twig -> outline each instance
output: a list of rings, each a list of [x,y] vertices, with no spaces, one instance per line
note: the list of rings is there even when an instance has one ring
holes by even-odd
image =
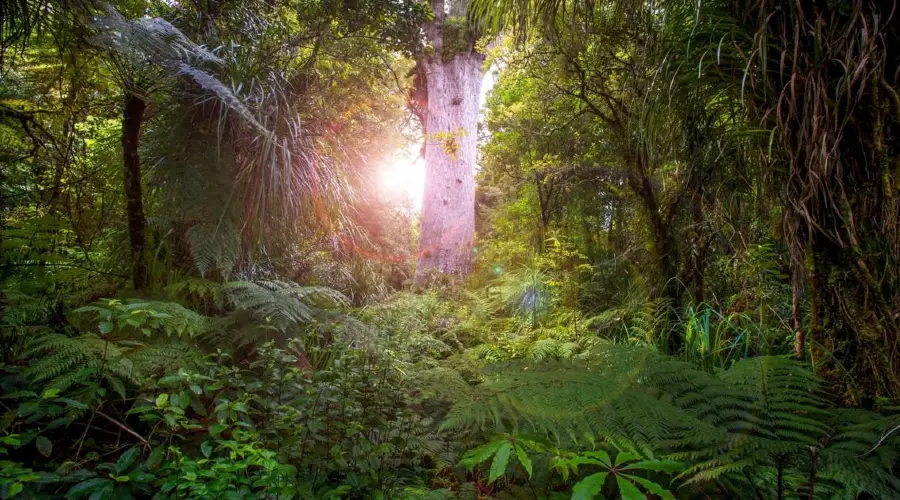
[[[152,448],[147,440],[141,436],[124,424],[118,421],[102,412],[98,410],[95,412],[106,419],[126,432],[130,434],[140,440],[147,448],[152,450]]]
[[[886,439],[892,435],[896,431],[900,430],[900,424],[884,434],[879,440],[872,448],[862,455],[863,457],[867,456],[883,444]]]

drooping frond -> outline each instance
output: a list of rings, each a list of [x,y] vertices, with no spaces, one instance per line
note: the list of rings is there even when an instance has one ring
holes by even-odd
[[[109,54],[120,75],[121,84],[133,94],[147,98],[155,90],[168,85],[180,87],[192,101],[186,104],[207,110],[200,113],[210,130],[215,130],[222,148],[225,140],[236,147],[234,180],[241,189],[245,221],[250,229],[259,230],[267,224],[284,226],[286,222],[308,214],[322,218],[332,217],[325,207],[338,211],[341,217],[350,188],[343,175],[340,163],[343,148],[334,138],[322,139],[322,134],[307,130],[296,108],[296,90],[290,76],[273,72],[254,82],[229,81],[238,63],[234,52],[222,57],[194,42],[166,20],[159,18],[126,19],[109,5],[105,14],[97,17],[94,26],[97,32],[93,42]],[[300,211],[301,206],[315,209]]]
[[[661,443],[682,444],[696,440],[701,443],[713,439],[724,439],[724,431],[713,422],[702,420],[703,412],[693,415],[682,411],[670,398],[693,402],[702,409],[705,398],[701,389],[717,385],[717,380],[687,364],[669,360],[652,352],[611,345],[598,347],[595,359],[585,362],[556,362],[510,365],[487,375],[485,383],[478,387],[476,396],[453,408],[444,427],[493,426],[509,429],[523,426],[555,435],[558,439],[567,436],[600,435],[621,446],[649,453]],[[661,386],[672,391],[666,399],[659,396]]]
[[[210,224],[199,224],[190,228],[187,233],[187,238],[190,244],[191,256],[195,266],[202,276],[206,276],[212,270],[218,271],[223,277],[228,278],[237,260],[240,247],[239,233],[229,224],[216,225]]]
[[[313,286],[309,287],[290,282],[271,280],[264,280],[254,282],[240,281],[223,284],[223,293],[232,307],[239,310],[247,310],[273,327],[282,332],[295,325],[310,321],[317,313],[316,305],[345,305],[349,302],[342,294],[330,288]]]

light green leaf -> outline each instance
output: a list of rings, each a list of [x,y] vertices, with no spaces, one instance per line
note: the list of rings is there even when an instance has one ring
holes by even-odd
[[[490,471],[489,479],[489,483],[491,483],[504,474],[507,468],[512,447],[511,443],[508,441],[501,445],[494,456]]]
[[[532,462],[530,458],[522,446],[518,443],[516,443],[515,446],[516,455],[519,461],[526,470],[530,478],[532,475]]]
[[[18,494],[23,491],[24,487],[22,483],[18,482],[15,482],[10,486],[9,491],[9,498],[13,498],[14,497]]]
[[[60,392],[60,388],[48,388],[42,393],[41,398],[44,399],[48,399],[56,397]]]
[[[210,442],[209,441],[205,441],[201,446],[201,451],[203,455],[207,458],[211,458],[210,457],[212,453],[212,446]]]
[[[170,396],[166,393],[162,393],[156,398],[155,403],[157,407],[163,407],[167,404],[169,397]]]
[[[497,450],[503,443],[507,442],[505,438],[503,439],[498,439],[486,444],[466,452],[459,464],[465,465],[470,470],[476,465],[485,461],[495,454]]]
[[[629,481],[620,475],[616,475],[616,479],[622,500],[646,500],[646,496],[635,486]]]
[[[574,485],[571,500],[584,500],[593,499],[601,490],[608,474],[608,472],[604,471],[586,477]]]

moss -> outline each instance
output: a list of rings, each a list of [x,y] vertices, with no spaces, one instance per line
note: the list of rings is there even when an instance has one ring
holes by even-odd
[[[467,21],[464,17],[449,17],[444,21],[443,28],[443,37],[442,62],[450,62],[457,54],[467,53],[472,50],[473,44],[473,32],[470,28]]]

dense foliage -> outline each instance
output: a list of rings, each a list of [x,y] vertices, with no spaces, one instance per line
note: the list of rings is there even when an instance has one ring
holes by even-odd
[[[0,498],[816,498],[900,498],[900,305],[897,183],[900,178],[900,26],[890,5],[860,0],[765,2],[743,0],[588,2],[475,1],[465,17],[453,10],[453,27],[483,54],[496,79],[481,121],[475,268],[465,281],[435,274],[414,285],[416,218],[378,188],[378,159],[407,144],[422,89],[415,61],[431,52],[422,28],[434,17],[429,5],[414,0],[155,1],[9,0],[0,10]]]

